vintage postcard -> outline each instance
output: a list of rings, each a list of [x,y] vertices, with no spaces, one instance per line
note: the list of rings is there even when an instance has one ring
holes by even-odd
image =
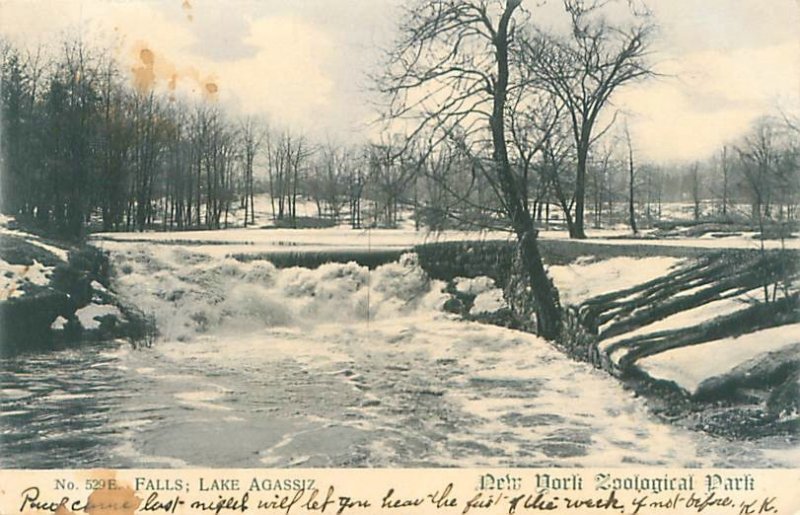
[[[0,0],[0,513],[13,513],[408,513],[455,512],[800,513],[800,460],[800,5],[791,0],[323,0]]]

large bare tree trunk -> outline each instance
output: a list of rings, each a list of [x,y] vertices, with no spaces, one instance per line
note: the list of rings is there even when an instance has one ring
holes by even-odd
[[[585,198],[585,191],[586,171],[588,156],[588,144],[586,149],[582,148],[578,150],[578,160],[576,174],[575,199],[575,216],[574,223],[570,226],[569,231],[570,237],[576,239],[585,239],[586,237],[584,226]]]
[[[633,152],[631,137],[627,126],[626,124],[625,131],[628,148],[629,160],[629,179],[628,183],[629,187],[629,224],[634,235],[638,234],[638,229],[637,229],[635,213],[634,182],[635,172]]]
[[[508,30],[509,22],[514,10],[520,5],[521,0],[509,0],[499,23],[495,43],[497,66],[497,80],[495,84],[491,125],[493,148],[493,158],[501,188],[507,204],[508,214],[517,237],[522,262],[535,302],[537,333],[545,338],[554,339],[559,336],[561,317],[558,296],[545,271],[537,243],[538,233],[516,185],[509,161],[505,133],[505,106],[509,76],[508,63]]]

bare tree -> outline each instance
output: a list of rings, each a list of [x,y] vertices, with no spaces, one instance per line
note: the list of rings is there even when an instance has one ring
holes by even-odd
[[[763,218],[771,217],[771,200],[774,182],[774,176],[778,159],[778,152],[776,146],[776,129],[769,119],[760,119],[744,139],[742,144],[736,148],[738,152],[747,189],[750,196],[752,209],[751,214],[753,221],[758,223],[763,231]]]
[[[414,180],[424,160],[420,158],[418,149],[411,147],[407,148],[405,152],[400,152],[399,148],[405,143],[400,135],[395,135],[382,143],[372,144],[370,148],[369,182],[372,186],[371,196],[376,205],[375,217],[377,222],[380,218],[388,227],[396,227],[399,220],[399,207],[410,186]]]
[[[313,149],[307,140],[305,136],[287,130],[276,136],[272,135],[268,138],[268,176],[273,216],[274,220],[284,220],[288,218],[290,226],[296,226],[297,214],[297,202],[301,172],[306,165],[306,161],[313,153]]]
[[[632,141],[628,125],[626,122],[624,130],[628,152],[628,206],[629,224],[634,235],[638,234],[638,231],[636,223],[635,202],[635,182],[634,184],[635,177],[634,154]]]
[[[306,190],[316,204],[319,218],[328,215],[335,224],[341,216],[343,208],[346,203],[348,178],[352,168],[356,166],[353,151],[345,146],[336,144],[330,140],[320,148],[310,168],[306,183]]]
[[[602,225],[602,217],[604,207],[611,202],[611,194],[610,179],[612,172],[612,157],[615,150],[612,145],[606,145],[598,151],[593,152],[592,166],[589,170],[591,173],[591,182],[590,184],[593,202],[594,227],[599,229]]]
[[[255,224],[254,197],[254,165],[256,157],[262,146],[265,138],[265,130],[254,117],[248,116],[241,121],[239,130],[241,147],[241,155],[243,170],[243,184],[244,226],[247,227],[248,223],[248,212],[249,214],[249,224]]]
[[[563,38],[541,32],[524,41],[526,62],[538,84],[560,99],[567,111],[576,153],[575,210],[575,225],[569,236],[576,238],[585,238],[584,217],[588,157],[593,144],[610,126],[596,131],[601,113],[617,90],[626,85],[653,75],[648,62],[648,52],[653,27],[647,15],[635,13],[636,22],[628,28],[611,26],[594,14],[607,2],[578,0],[563,0],[571,21],[571,37]]]
[[[473,161],[497,195],[518,242],[523,275],[535,299],[536,331],[545,337],[556,338],[560,331],[561,317],[557,291],[545,272],[538,245],[538,235],[517,176],[513,170],[508,147],[508,125],[511,107],[507,101],[509,93],[523,86],[518,68],[509,66],[518,53],[520,8],[521,0],[490,2],[486,0],[436,0],[415,2],[407,9],[400,26],[400,39],[391,54],[385,75],[380,80],[381,89],[390,97],[389,118],[406,120],[412,138],[426,131],[435,135],[432,148],[445,139],[457,137],[464,152],[473,157]]]
[[[699,171],[699,162],[695,162],[690,166],[688,177],[690,193],[693,207],[693,217],[694,221],[699,221],[701,214],[701,179]]]
[[[27,218],[60,236],[79,239],[99,217],[104,230],[142,230],[159,225],[163,228],[200,226],[217,227],[227,225],[231,204],[239,188],[246,190],[251,223],[253,188],[251,160],[245,155],[240,164],[237,130],[217,107],[201,101],[193,108],[156,87],[154,80],[126,81],[120,64],[114,61],[112,50],[92,47],[79,38],[66,40],[45,59],[41,51],[21,52],[0,41],[2,132],[0,155],[3,160],[2,211]],[[255,139],[245,149],[252,158]],[[143,52],[143,56],[152,61],[152,54]]]
[[[728,155],[728,146],[724,144],[721,154],[721,162],[720,164],[722,176],[722,201],[721,210],[723,216],[727,216],[728,212],[729,198],[729,187],[730,165]]]
[[[350,225],[354,229],[362,227],[362,201],[366,183],[366,170],[368,169],[369,153],[368,149],[364,148],[353,155],[352,160],[352,166],[348,167],[347,172],[345,175],[346,191]]]

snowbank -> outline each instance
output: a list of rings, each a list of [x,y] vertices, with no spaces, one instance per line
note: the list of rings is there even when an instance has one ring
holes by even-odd
[[[569,265],[549,267],[548,272],[558,289],[562,304],[569,305],[577,305],[592,297],[602,294],[625,289],[651,280],[667,274],[671,268],[679,265],[684,260],[668,257],[650,257],[644,258],[618,257],[597,261],[591,256],[586,256]]]
[[[483,292],[482,292],[475,297],[474,303],[470,311],[471,316],[485,313],[493,313],[507,306],[504,298],[502,289],[494,288]]]
[[[673,350],[640,360],[636,363],[642,370],[654,378],[672,381],[691,394],[695,394],[704,382],[722,376],[749,361],[769,353],[800,343],[800,323],[766,329],[739,336]]]
[[[0,301],[10,299],[23,297],[25,294],[26,285],[30,284],[38,286],[44,286],[48,285],[54,267],[47,267],[34,260],[32,265],[14,265],[0,259]]]
[[[83,328],[89,330],[95,330],[100,328],[102,318],[112,316],[119,320],[125,320],[122,314],[117,306],[104,304],[96,304],[92,303],[76,311],[75,313]]]
[[[455,287],[458,292],[465,294],[478,295],[494,288],[495,288],[495,280],[486,276],[479,276],[474,278],[458,277],[454,278]]]
[[[663,331],[679,329],[697,325],[710,321],[715,318],[730,315],[745,310],[752,305],[752,301],[760,294],[760,288],[755,289],[732,297],[710,302],[675,314],[636,329],[601,341],[599,345],[600,350],[604,350],[613,344],[631,338]],[[611,356],[615,363],[624,355],[624,349]]]

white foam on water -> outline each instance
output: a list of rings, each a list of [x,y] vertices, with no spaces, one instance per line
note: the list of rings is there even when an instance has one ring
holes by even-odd
[[[188,406],[197,409],[224,411],[231,411],[231,408],[214,402],[224,398],[225,393],[218,391],[191,391],[189,392],[181,392],[174,395],[179,401]]]
[[[243,427],[254,422],[244,406],[256,405],[263,416],[292,417],[298,426],[271,445],[257,450],[261,465],[284,466],[319,458],[319,450],[301,445],[318,427],[346,427],[365,439],[369,466],[393,466],[415,462],[465,466],[551,464],[587,466],[638,464],[681,466],[713,465],[728,459],[728,447],[714,439],[660,422],[614,379],[587,364],[574,362],[534,335],[488,325],[464,322],[440,310],[447,297],[441,282],[429,280],[412,254],[371,271],[355,263],[323,265],[315,270],[296,268],[278,269],[266,261],[244,262],[195,254],[184,249],[127,244],[114,254],[117,292],[155,317],[162,337],[153,350],[158,359],[131,368],[157,368],[145,374],[178,405],[211,411],[232,407],[223,417]],[[417,413],[414,402],[438,409],[440,403],[458,423],[444,430],[428,427],[425,413]],[[169,374],[213,377],[231,391],[205,383],[173,383]],[[290,393],[307,404],[302,412],[292,404],[281,405],[280,392]],[[404,456],[408,443],[419,441],[427,456]],[[598,280],[575,294],[576,298],[608,286]],[[736,443],[758,456],[758,444]],[[784,462],[777,453],[764,464]],[[663,271],[675,262],[658,261]],[[614,264],[620,271],[631,263]],[[488,451],[473,450],[482,444]],[[617,286],[629,280],[620,277]]]
[[[294,267],[280,270],[267,261],[240,262],[229,258],[213,259],[163,247],[148,249],[138,245],[114,256],[115,268],[119,271],[115,281],[119,291],[134,304],[155,316],[161,335],[168,340],[188,341],[201,335],[222,334],[244,334],[270,327],[307,327],[330,323],[355,322],[391,318],[424,309],[434,309],[443,304],[447,296],[441,292],[443,284],[429,279],[419,266],[414,255],[406,255],[398,262],[386,264],[372,271],[354,262],[325,264],[316,269]]]

